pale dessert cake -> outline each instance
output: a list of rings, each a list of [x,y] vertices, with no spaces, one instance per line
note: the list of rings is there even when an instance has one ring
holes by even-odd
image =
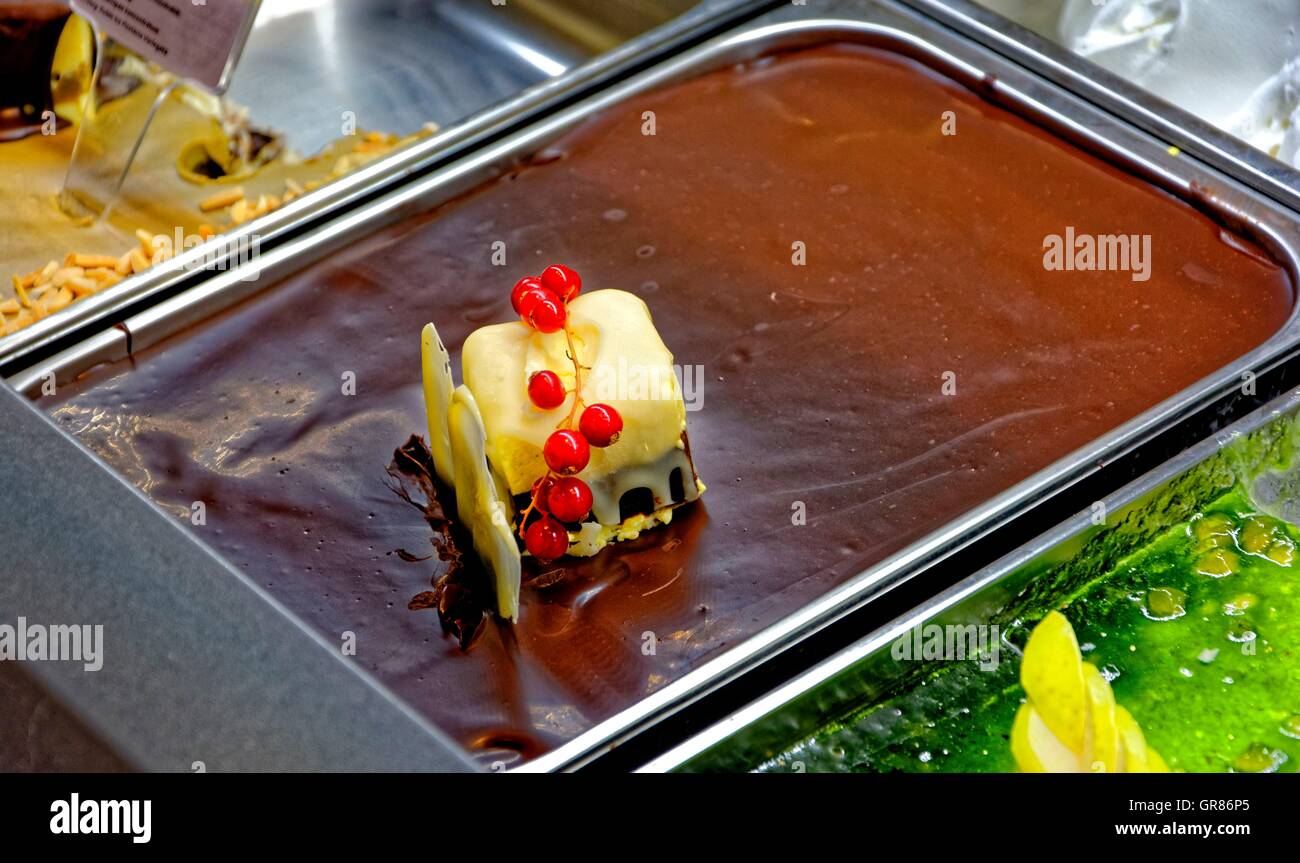
[[[670,353],[653,324],[647,303],[632,293],[607,289],[581,295],[581,278],[570,268],[555,264],[539,278],[526,277],[517,284],[511,302],[520,320],[479,328],[466,338],[462,354],[465,384],[453,390],[450,357],[431,322],[422,333],[422,363],[431,456],[440,480],[455,489],[459,518],[472,534],[475,551],[494,579],[500,615],[517,619],[521,566],[520,546],[544,562],[566,555],[589,557],[613,542],[635,539],[645,530],[671,521],[674,508],[697,499],[704,489],[691,460],[686,431],[686,409]]]

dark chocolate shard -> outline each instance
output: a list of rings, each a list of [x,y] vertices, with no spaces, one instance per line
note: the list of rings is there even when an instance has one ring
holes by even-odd
[[[432,577],[433,590],[419,592],[408,602],[408,609],[415,611],[436,608],[443,633],[456,639],[462,651],[468,651],[482,633],[494,602],[493,586],[474,555],[465,555],[462,550],[470,547],[470,538],[446,513],[455,494],[437,481],[428,445],[418,436],[412,435],[405,444],[394,451],[393,459],[387,468],[390,490],[422,512],[432,531],[430,539],[438,562]],[[406,562],[422,562],[432,558],[415,556],[403,549],[394,552]]]

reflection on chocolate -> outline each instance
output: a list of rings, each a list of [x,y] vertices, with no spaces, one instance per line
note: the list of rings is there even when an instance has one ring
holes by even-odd
[[[1088,156],[912,63],[872,49],[831,46],[723,71],[636,99],[582,126],[548,149],[549,156],[444,207],[368,237],[217,318],[120,364],[98,368],[49,402],[55,416],[153,498],[179,515],[203,499],[209,523],[195,532],[329,638],[356,632],[359,662],[456,738],[507,764],[557,746],[821,595],[844,580],[1248,351],[1278,329],[1292,310],[1287,276],[1189,206]],[[384,484],[392,449],[423,429],[418,330],[432,318],[454,359],[471,329],[510,318],[508,295],[514,280],[555,260],[573,265],[591,288],[614,287],[641,293],[678,365],[703,367],[702,409],[688,414],[693,459],[711,491],[635,542],[530,574],[517,627],[488,619],[468,653],[410,602],[443,573],[446,561],[404,562],[394,549],[420,556],[430,548],[431,523]],[[1123,272],[1045,272],[1042,239],[1073,226],[1078,233],[1150,233],[1154,258],[1149,282],[1136,284]],[[509,268],[490,265],[493,242],[508,246]],[[958,113],[958,135],[940,134],[944,111]],[[656,112],[657,135],[641,135],[643,111]],[[355,373],[356,395],[341,394],[343,373]],[[791,263],[795,242],[807,246],[806,265]],[[956,394],[943,395],[944,372],[956,373]]]

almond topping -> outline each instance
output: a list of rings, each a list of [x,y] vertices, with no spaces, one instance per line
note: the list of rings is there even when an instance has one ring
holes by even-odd
[[[87,270],[94,268],[107,268],[112,269],[117,264],[118,258],[110,255],[96,255],[74,254],[72,263],[77,266]]]
[[[64,290],[70,289],[77,298],[90,295],[98,291],[101,287],[101,283],[93,279],[86,277],[72,278],[66,283],[65,287],[60,289],[60,297]],[[71,301],[71,295],[68,300]]]
[[[243,187],[236,187],[213,194],[199,203],[199,207],[202,212],[209,212],[226,208],[245,198]]]

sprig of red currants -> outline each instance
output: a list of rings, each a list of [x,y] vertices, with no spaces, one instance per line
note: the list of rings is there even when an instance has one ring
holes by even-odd
[[[568,346],[567,355],[574,365],[573,405],[543,445],[543,456],[549,471],[533,484],[530,501],[521,518],[519,531],[529,553],[545,563],[563,556],[568,551],[568,533],[562,523],[580,523],[589,516],[594,498],[588,485],[577,476],[589,463],[591,446],[604,448],[616,443],[623,428],[623,421],[617,410],[606,404],[585,405],[581,397],[583,365],[578,360],[572,332],[569,327],[567,303],[581,294],[582,281],[577,271],[558,263],[546,268],[540,276],[522,277],[512,290],[511,304],[525,324],[546,335],[564,330]],[[526,385],[531,403],[542,411],[556,410],[563,404],[569,394],[557,372],[544,369],[531,375]],[[529,517],[535,510],[542,516],[529,523]]]

